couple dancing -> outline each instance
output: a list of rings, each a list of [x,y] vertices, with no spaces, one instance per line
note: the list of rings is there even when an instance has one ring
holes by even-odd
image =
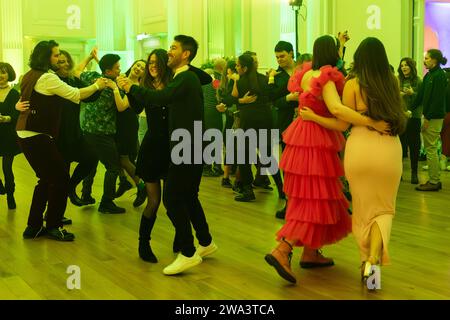
[[[354,55],[354,66],[347,82],[336,66],[339,59],[339,42],[331,36],[322,36],[315,41],[312,64],[306,65],[289,80],[289,91],[299,93],[299,116],[282,135],[286,146],[280,163],[285,175],[284,190],[288,197],[286,222],[277,235],[278,246],[264,258],[287,282],[296,283],[296,277],[290,267],[293,246],[305,247],[299,263],[302,268],[334,266],[334,261],[322,255],[320,249],[325,245],[334,243],[345,237],[352,231],[358,243],[362,265],[361,270],[362,279],[366,279],[371,275],[372,265],[389,264],[388,246],[397,193],[402,171],[402,150],[398,135],[404,130],[406,119],[402,109],[397,80],[391,71],[384,46],[377,38],[367,38],[361,43]],[[344,175],[344,167],[353,197],[353,216],[348,215],[348,204],[343,195],[339,178]],[[346,130],[353,124],[347,143],[341,132]],[[338,153],[343,150],[346,143],[343,169]]]

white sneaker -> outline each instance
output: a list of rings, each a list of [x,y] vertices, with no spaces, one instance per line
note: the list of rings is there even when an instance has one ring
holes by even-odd
[[[171,264],[165,268],[164,267],[163,273],[166,275],[175,275],[181,273],[186,270],[193,267],[198,265],[202,262],[202,258],[196,253],[191,257],[190,258],[185,256],[180,253],[179,253],[177,257],[172,264]]]
[[[421,168],[424,170],[429,170],[429,166],[427,165],[425,165]]]
[[[196,252],[199,256],[203,258],[212,254],[218,250],[218,249],[217,245],[213,242],[211,242],[210,245],[206,246],[206,247],[199,245],[196,251]]]

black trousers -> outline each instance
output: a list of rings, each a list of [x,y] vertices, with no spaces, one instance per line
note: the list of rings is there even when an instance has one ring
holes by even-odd
[[[105,167],[106,170],[104,180],[104,184],[102,202],[112,202],[115,196],[116,185],[116,181],[121,169],[119,155],[116,144],[114,135],[103,135],[87,133],[84,133],[85,138],[90,147],[94,150],[96,156]],[[87,179],[93,180],[92,173]]]
[[[194,227],[199,244],[203,246],[207,246],[211,243],[212,239],[203,209],[198,198],[199,187],[202,175],[203,165],[178,165],[170,164],[167,179],[164,186],[163,199],[163,203],[167,209],[167,213],[175,228],[177,241],[180,246],[182,254],[188,257],[192,257],[195,252],[194,240],[191,225]]]
[[[64,146],[62,149],[63,156],[67,163],[69,168],[71,162],[77,162],[78,164],[75,169],[69,181],[69,190],[74,190],[78,185],[81,181],[88,177],[90,177],[83,182],[83,189],[82,193],[85,194],[90,195],[91,193],[93,182],[93,176],[95,176],[96,169],[99,161],[94,151],[83,137],[77,141],[69,146]]]
[[[258,131],[260,129],[267,129],[268,134],[265,143],[266,143],[268,155],[271,155],[272,150],[272,146],[270,130],[268,130],[272,128],[272,116],[269,108],[266,110],[256,111],[252,110],[248,111],[241,110],[241,128],[245,131],[251,129],[256,130],[257,138],[256,145],[259,146],[262,141],[260,141]],[[239,164],[239,168],[241,176],[241,181],[244,186],[250,186],[253,182],[253,175],[251,167],[252,164],[249,157],[250,153],[257,155],[257,150],[252,148],[252,145],[249,141],[249,139],[245,139],[245,164]],[[242,152],[240,149],[238,152]]]
[[[411,171],[416,174],[418,170],[418,165],[420,152],[421,142],[420,138],[421,126],[421,119],[417,118],[409,118],[407,124],[406,131],[401,135],[401,139],[404,156],[406,154],[409,148],[409,155],[411,163]]]
[[[36,174],[39,180],[34,192],[28,220],[28,226],[35,228],[40,228],[43,224],[43,215],[47,206],[47,228],[63,227],[62,222],[67,203],[69,176],[67,165],[56,144],[54,139],[47,135],[41,134],[29,138],[19,139],[19,143],[26,158]]]
[[[15,189],[15,180],[12,168],[14,157],[13,155],[6,155],[2,157],[2,165],[5,181],[5,189],[7,193],[14,193]]]

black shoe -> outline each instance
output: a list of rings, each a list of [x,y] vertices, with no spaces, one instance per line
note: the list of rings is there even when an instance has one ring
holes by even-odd
[[[276,218],[281,219],[285,220],[283,219],[285,219],[286,211],[286,205],[284,208],[276,212]]]
[[[412,173],[411,176],[411,184],[419,184],[419,181],[417,173]]]
[[[74,205],[80,207],[87,205],[89,203],[86,203],[81,199],[77,195],[75,190],[71,191],[70,191],[68,195],[70,202]]]
[[[115,197],[118,198],[122,196],[125,192],[133,188],[133,186],[129,181],[125,179],[121,179],[118,189],[117,189]]]
[[[61,241],[72,241],[75,239],[75,235],[72,233],[67,232],[64,228],[60,227],[58,228],[52,228],[47,230],[47,237],[54,240]]]
[[[6,194],[6,190],[1,179],[0,180],[0,195],[2,195]]]
[[[28,225],[23,233],[23,238],[26,239],[34,239],[42,236],[47,234],[47,229],[43,226],[39,228],[33,228],[29,226]]]
[[[7,196],[7,202],[8,208],[9,210],[13,210],[16,209],[16,204],[15,199],[13,193],[8,193]]]
[[[144,203],[147,198],[147,191],[145,186],[143,187],[140,188],[142,189],[138,189],[137,195],[135,200],[133,203],[133,205],[135,208],[140,206]]]
[[[121,214],[125,213],[126,210],[123,208],[116,206],[114,202],[110,201],[112,202],[101,202],[98,210],[99,212],[111,214]]]
[[[139,250],[138,248],[140,258],[145,261],[148,262],[153,263],[157,263],[158,261],[156,257],[152,251],[149,241],[145,241],[141,240],[139,242]]]
[[[63,217],[62,220],[63,225],[72,225],[72,220],[69,218]]]
[[[242,202],[250,202],[256,199],[256,198],[252,189],[251,186],[249,186],[243,188],[243,192],[235,197],[235,201]]]
[[[83,194],[81,200],[82,200],[84,204],[85,202],[87,206],[88,205],[95,204],[96,202],[96,201],[90,194],[88,195]]]
[[[229,178],[223,178],[221,183],[222,187],[227,188],[233,188],[233,186]]]

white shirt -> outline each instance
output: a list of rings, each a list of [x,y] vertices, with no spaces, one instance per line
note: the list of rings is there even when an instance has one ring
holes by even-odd
[[[185,66],[178,68],[175,73],[173,77],[174,78],[179,74],[181,73],[189,70],[189,65],[185,65]]]
[[[43,74],[38,80],[34,88],[35,91],[43,95],[50,96],[57,95],[63,98],[71,101],[77,104],[81,103],[80,102],[80,89],[76,88],[70,86],[60,79],[54,72],[50,71],[50,72]],[[27,138],[35,136],[42,133],[25,130],[21,130],[16,132],[20,138]]]

